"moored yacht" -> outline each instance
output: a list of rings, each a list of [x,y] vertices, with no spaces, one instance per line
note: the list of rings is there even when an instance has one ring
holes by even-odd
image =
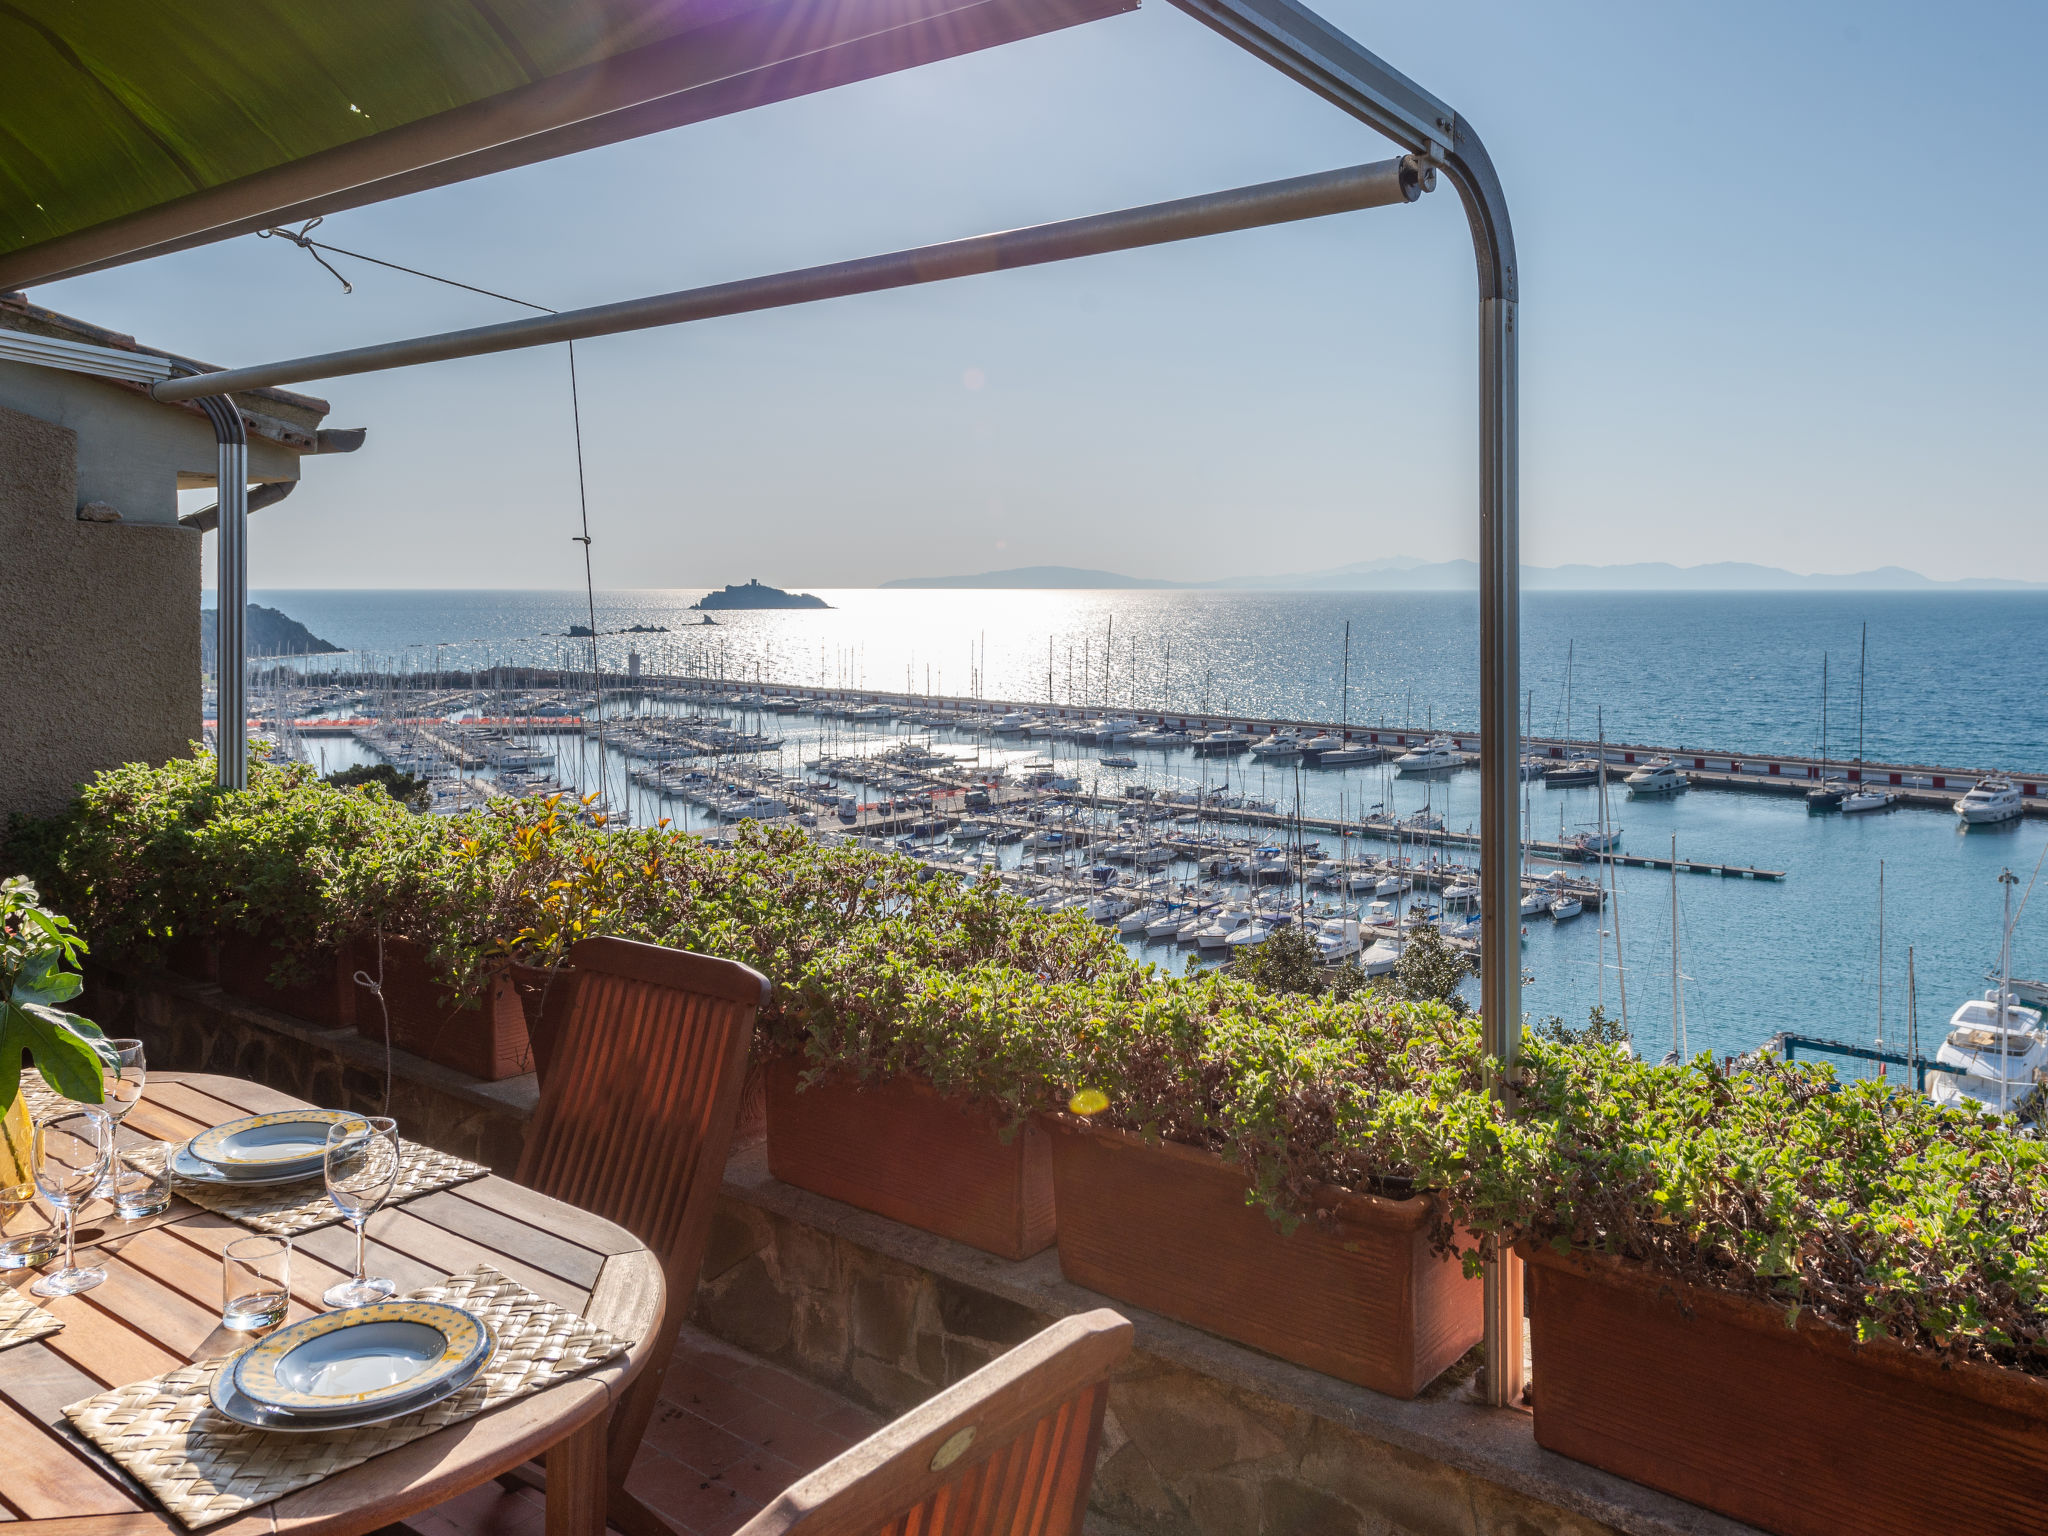
[[[1973,825],[2000,823],[2020,816],[2025,812],[2020,788],[2010,779],[1994,776],[1981,779],[1955,803],[1957,814],[1964,823]]]
[[[1644,796],[1673,794],[1689,788],[1689,782],[1670,757],[1658,757],[1644,763],[1626,777],[1625,784],[1632,795]]]
[[[2048,1035],[2042,1032],[2042,1012],[2021,1006],[1995,988],[1961,1005],[1951,1017],[1949,1033],[1934,1057],[1938,1068],[1927,1073],[1927,1095],[1938,1104],[1961,1108],[1966,1101],[1992,1113],[2008,1113],[2039,1084],[2048,1081]]]
[[[1322,923],[1316,937],[1318,956],[1325,963],[1339,962],[1359,953],[1362,946],[1359,920],[1352,918],[1329,918]]]
[[[1363,951],[1357,963],[1367,976],[1380,976],[1392,972],[1398,965],[1404,945],[1403,940],[1381,937]]]
[[[1302,739],[1293,731],[1282,731],[1253,743],[1250,750],[1254,756],[1271,759],[1299,757],[1303,749]]]
[[[1446,736],[1433,738],[1395,758],[1395,769],[1402,774],[1438,772],[1462,767],[1464,759],[1451,738]]]
[[[1344,746],[1343,739],[1326,731],[1301,742],[1300,749],[1305,756],[1319,761],[1323,753],[1339,750]]]

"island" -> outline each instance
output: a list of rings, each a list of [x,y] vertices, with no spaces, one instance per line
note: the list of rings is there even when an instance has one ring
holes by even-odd
[[[691,607],[695,610],[782,609],[827,609],[831,606],[815,595],[789,592],[762,584],[756,578],[743,585],[729,585],[720,591],[713,591]]]

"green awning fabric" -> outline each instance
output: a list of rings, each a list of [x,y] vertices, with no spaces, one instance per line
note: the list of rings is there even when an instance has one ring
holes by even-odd
[[[0,289],[27,284],[462,178],[1134,8],[1136,0],[0,0]]]

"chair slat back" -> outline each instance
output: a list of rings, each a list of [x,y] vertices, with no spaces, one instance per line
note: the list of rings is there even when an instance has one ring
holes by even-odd
[[[1063,1320],[891,1424],[788,1489],[744,1527],[738,1536],[1079,1536],[1096,1462],[1111,1370],[1131,1346],[1131,1324],[1114,1312],[1104,1309]]]
[[[519,1182],[613,1220],[662,1256],[676,1305],[688,1306],[730,1144],[756,1015],[769,986],[757,971],[734,962],[612,938],[580,941],[568,956],[578,975],[574,1004],[553,1045],[553,1064],[520,1161]]]

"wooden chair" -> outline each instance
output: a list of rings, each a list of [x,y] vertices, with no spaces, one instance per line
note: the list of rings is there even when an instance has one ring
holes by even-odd
[[[661,1381],[694,1293],[737,1117],[755,1018],[771,991],[767,978],[741,963],[614,938],[594,938],[573,945],[567,960],[576,972],[574,1000],[551,1043],[551,1069],[525,1143],[517,1179],[536,1190],[598,1214],[626,1228],[662,1258],[666,1287],[662,1314],[648,1334],[648,1361],[613,1411],[606,1438],[610,1520],[632,1536],[673,1536],[623,1485],[659,1396]]]
[[[789,1488],[741,1529],[739,1536],[1080,1536],[1099,1447],[1110,1371],[1130,1348],[1132,1326],[1114,1311],[1103,1309],[1062,1320],[881,1430]]]

